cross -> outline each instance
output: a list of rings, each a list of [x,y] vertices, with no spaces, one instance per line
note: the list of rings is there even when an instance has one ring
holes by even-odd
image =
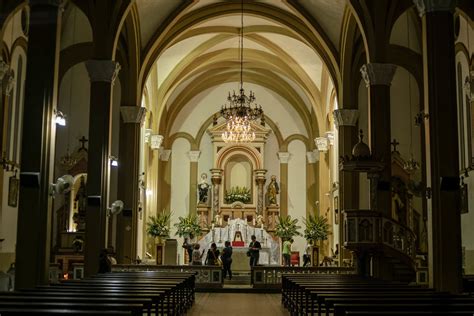
[[[392,142],[390,143],[393,147],[392,153],[393,152],[399,153],[398,152],[398,151],[396,147],[401,143],[397,142],[395,138],[394,138]]]
[[[80,147],[79,151],[82,150],[86,150],[87,152],[87,148],[85,147],[85,143],[88,142],[88,139],[85,138],[85,136],[82,136],[79,140],[79,142],[83,143],[81,145],[81,149]]]

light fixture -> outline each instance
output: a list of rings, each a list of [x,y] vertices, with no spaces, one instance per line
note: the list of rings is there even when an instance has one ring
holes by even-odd
[[[111,166],[116,167],[118,167],[118,158],[114,156],[110,156],[109,158]]]
[[[410,172],[414,172],[420,168],[420,164],[414,159],[413,148],[413,142],[412,121],[411,122],[412,114],[412,104],[411,100],[412,96],[411,91],[411,74],[408,74],[409,105],[410,111],[409,117],[410,119],[408,121],[410,125],[410,158],[404,162],[404,166],[403,167],[406,171]],[[410,28],[409,21],[409,15],[407,15],[407,45],[410,50],[410,37],[409,26]],[[415,123],[417,121],[416,117],[415,119]]]
[[[56,110],[55,113],[55,123],[60,126],[66,126],[66,115],[61,112],[62,111]]]
[[[240,69],[240,91],[237,95],[234,90],[233,95],[229,92],[227,99],[228,104],[224,104],[221,108],[220,113],[223,118],[227,121],[226,127],[226,131],[221,135],[224,142],[229,143],[233,143],[252,142],[255,138],[255,133],[252,129],[251,122],[264,118],[263,108],[255,103],[255,95],[251,90],[248,96],[245,93],[243,86],[243,32],[244,28],[243,17],[244,15],[243,0],[241,2],[241,25],[239,37]]]

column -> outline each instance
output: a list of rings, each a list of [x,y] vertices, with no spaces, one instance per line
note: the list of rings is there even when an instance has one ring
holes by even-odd
[[[280,204],[279,202],[280,208],[280,216],[288,216],[288,162],[290,158],[290,152],[278,152],[277,154],[280,162]]]
[[[8,77],[13,73],[10,69],[10,65],[3,61],[3,60],[0,54],[0,121],[1,127],[0,134],[0,154],[3,159],[9,160],[7,156],[4,157],[3,153],[6,151],[5,148],[6,140],[8,133],[8,117],[9,119],[8,108],[9,96],[10,94],[7,88]],[[0,170],[0,179],[3,179],[4,173],[4,169],[2,167]],[[0,192],[3,192],[3,180],[0,183]],[[0,206],[3,200],[3,193],[0,196]],[[2,212],[0,210],[0,217]]]
[[[120,106],[121,118],[119,136],[119,150],[118,185],[117,194],[118,198],[124,202],[124,208],[122,212],[117,215],[116,234],[116,250],[118,262],[127,263],[136,258],[137,240],[138,211],[140,196],[139,180],[140,172],[140,131],[141,125],[145,117],[146,109],[139,106]]]
[[[423,122],[426,133],[427,171],[427,186],[431,188],[431,198],[428,202],[428,209],[432,209],[428,216],[429,230],[428,234],[429,246],[429,263],[430,285],[439,291],[459,292],[462,286],[461,265],[461,246],[459,174],[459,155],[457,125],[456,83],[455,69],[453,17],[455,1],[443,0],[419,0],[414,2],[422,18],[423,62],[424,66],[424,112],[430,116]]]
[[[97,273],[99,265],[99,256],[101,249],[106,248],[106,210],[108,206],[108,192],[110,164],[109,160],[111,136],[110,134],[111,124],[111,114],[113,83],[120,69],[120,65],[114,61],[110,60],[90,60],[86,62],[86,66],[91,83],[90,98],[89,133],[87,195],[88,193],[88,204],[86,214],[86,224],[84,260],[84,271],[86,277]]]
[[[257,169],[253,172],[255,172],[255,180],[257,187],[257,204],[256,215],[264,215],[264,185],[266,181],[265,175],[266,175],[267,170],[265,169]]]
[[[54,168],[54,141],[55,129],[54,110],[57,100],[57,79],[59,51],[60,15],[57,1],[37,0],[30,0],[30,20],[24,102],[23,131],[21,154],[20,192],[16,253],[16,288],[30,288],[42,284],[48,284],[49,272],[51,236],[51,215],[52,201],[49,194],[49,187],[52,180]]]
[[[353,146],[357,143],[357,123],[359,115],[359,111],[355,109],[347,109],[338,109],[333,112],[335,124],[338,130],[339,150],[339,155],[343,157],[351,155]],[[339,192],[339,212],[338,217],[339,225],[339,238],[340,244],[344,241],[344,231],[345,231],[342,211],[348,209],[358,209],[358,174],[349,172],[339,172],[339,183],[340,187]],[[340,245],[339,244],[340,256],[339,265],[341,265],[344,259],[350,259],[351,255],[352,254]]]
[[[219,201],[220,195],[220,187],[222,180],[222,175],[223,171],[222,169],[212,168],[214,169],[210,169],[211,173],[212,193],[212,200],[211,204],[212,208],[212,216],[211,220],[213,219],[215,215],[219,214],[220,216],[220,205]]]
[[[391,64],[377,63],[370,63],[362,66],[360,70],[363,78],[369,90],[369,144],[373,157],[386,163],[385,167],[379,178],[376,201],[378,211],[388,216],[391,216],[391,192],[390,188],[391,172],[391,150],[390,141],[391,133],[390,128],[391,124],[390,117],[390,85],[396,70],[396,66]]]
[[[190,162],[190,173],[189,202],[189,214],[196,214],[197,201],[198,181],[198,162],[201,152],[202,151],[196,150],[187,152]]]
[[[161,211],[165,209],[170,209],[171,183],[171,164],[170,157],[173,152],[169,149],[160,149],[159,154],[159,164],[158,168],[159,182],[157,189],[158,190],[157,195],[160,195],[157,199],[157,206],[156,210],[151,210],[154,215],[157,211]]]

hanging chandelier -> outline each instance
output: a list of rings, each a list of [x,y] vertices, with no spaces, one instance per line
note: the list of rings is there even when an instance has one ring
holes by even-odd
[[[255,95],[251,90],[248,96],[245,94],[245,90],[243,88],[243,31],[244,27],[243,22],[243,17],[244,13],[242,0],[241,3],[241,25],[239,37],[240,69],[240,90],[238,94],[229,92],[227,99],[227,103],[222,106],[220,112],[221,116],[226,120],[226,130],[221,134],[222,138],[225,143],[231,143],[252,142],[255,138],[255,133],[252,128],[251,123],[259,119],[263,119],[263,108],[255,103]]]

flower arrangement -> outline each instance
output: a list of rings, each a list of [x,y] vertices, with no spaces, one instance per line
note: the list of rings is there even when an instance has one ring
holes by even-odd
[[[179,217],[178,219],[178,223],[174,224],[174,225],[177,229],[175,235],[178,235],[180,237],[190,237],[190,235],[195,236],[199,236],[201,233],[201,227],[200,227],[197,215],[193,214],[190,214],[186,217]]]
[[[163,212],[159,214],[156,216],[149,216],[149,221],[147,222],[147,226],[146,230],[147,234],[154,238],[159,237],[169,238],[170,229],[170,225],[171,213],[167,213],[163,211]]]
[[[321,216],[317,216],[309,215],[309,217],[305,219],[306,228],[304,231],[304,237],[309,241],[314,241],[312,242],[327,240],[329,233],[329,225],[326,217]]]
[[[278,217],[278,222],[275,228],[275,235],[279,237],[284,240],[290,239],[291,238],[295,236],[301,236],[301,233],[297,230],[301,228],[301,227],[297,225],[298,221],[298,219],[292,219],[290,215],[289,215],[285,217],[281,216]]]
[[[237,201],[244,203],[249,203],[251,200],[251,193],[249,188],[243,187],[235,186],[237,187],[233,187],[228,191],[226,190],[224,195],[224,199],[227,204],[229,204],[233,203]]]

